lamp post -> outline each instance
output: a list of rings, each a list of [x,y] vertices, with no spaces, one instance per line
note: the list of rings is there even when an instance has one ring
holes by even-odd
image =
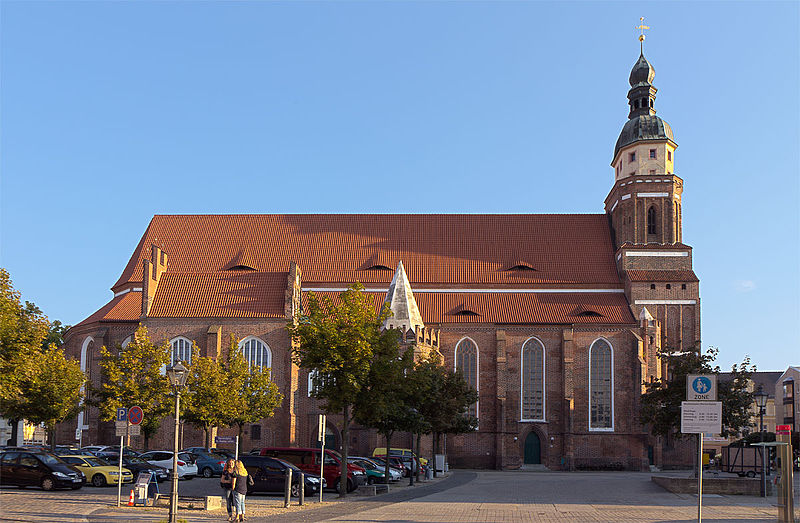
[[[768,397],[768,393],[764,392],[760,384],[758,390],[754,395],[754,401],[759,411],[759,415],[760,421],[759,425],[760,433],[760,440],[762,444],[764,441],[764,431],[763,418]],[[761,484],[761,497],[766,497],[766,475],[767,457],[766,459],[767,448],[763,446],[761,447],[762,457]]]
[[[166,370],[169,381],[175,391],[175,418],[174,441],[172,475],[172,481],[170,501],[169,523],[176,523],[177,519],[178,493],[178,473],[177,468],[179,445],[179,419],[180,391],[185,385],[188,374],[188,370],[180,360]]]

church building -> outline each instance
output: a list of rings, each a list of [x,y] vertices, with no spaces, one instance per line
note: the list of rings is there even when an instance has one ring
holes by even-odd
[[[309,292],[334,296],[359,281],[379,306],[387,300],[395,313],[386,326],[403,330],[406,339],[440,352],[447,366],[461,369],[480,397],[471,409],[480,422],[476,432],[447,438],[447,454],[451,466],[511,469],[534,463],[555,470],[606,469],[638,470],[686,459],[674,444],[651,437],[637,415],[645,383],[666,373],[656,355],[659,348],[694,349],[700,340],[699,282],[692,268],[692,248],[683,243],[681,212],[683,181],[675,172],[677,146],[670,125],[655,114],[654,68],[641,53],[630,72],[629,114],[612,152],[610,186],[603,214],[447,214],[155,215],[112,290],[114,298],[66,333],[64,348],[99,385],[100,347],[123,347],[141,324],[155,343],[170,342],[173,360],[190,361],[193,342],[203,355],[223,356],[232,333],[250,364],[269,368],[285,399],[273,417],[246,427],[243,448],[316,445],[319,404],[310,395],[309,373],[292,364],[286,323],[300,312]],[[114,423],[101,421],[97,408],[87,407],[75,420],[61,424],[59,441],[71,440],[77,428],[83,431],[83,443],[113,444]],[[355,428],[350,441],[341,442],[338,419],[330,416],[329,439],[337,448],[347,443],[351,453],[366,454],[381,443],[373,431]],[[203,431],[186,424],[182,437],[184,447],[203,444]],[[150,448],[171,447],[172,426],[167,419]],[[142,447],[144,438],[133,437],[132,445]]]

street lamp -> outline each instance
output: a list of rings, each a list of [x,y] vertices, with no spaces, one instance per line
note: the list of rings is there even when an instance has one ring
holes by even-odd
[[[760,384],[758,390],[754,395],[754,401],[759,411],[759,415],[760,421],[759,425],[760,433],[760,440],[762,444],[764,441],[764,431],[763,418],[768,397],[768,393],[764,392]],[[767,448],[763,446],[761,447],[762,457],[761,484],[761,497],[766,497],[766,469],[767,463],[766,456]]]
[[[172,484],[170,502],[169,523],[176,523],[177,519],[178,493],[178,473],[177,468],[179,445],[179,416],[180,394],[181,389],[185,386],[188,374],[188,370],[180,360],[172,366],[167,368],[166,372],[170,383],[173,387],[175,391],[175,415],[174,444],[172,475]]]

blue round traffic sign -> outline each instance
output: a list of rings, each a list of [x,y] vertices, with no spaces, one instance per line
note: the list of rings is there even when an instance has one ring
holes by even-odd
[[[143,420],[143,412],[142,408],[138,406],[135,406],[128,409],[128,420],[131,424],[136,425],[140,424]]]
[[[704,394],[708,393],[711,389],[711,380],[706,377],[702,376],[696,378],[692,383],[692,387],[695,392],[699,394]]]

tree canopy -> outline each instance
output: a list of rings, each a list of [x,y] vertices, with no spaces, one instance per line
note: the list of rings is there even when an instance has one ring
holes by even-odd
[[[103,420],[110,421],[115,419],[117,408],[123,407],[140,406],[145,414],[141,427],[145,440],[145,447],[149,445],[149,440],[158,430],[164,417],[170,414],[174,403],[171,397],[170,385],[163,370],[170,362],[170,347],[167,340],[160,345],[155,345],[148,336],[147,329],[142,326],[135,333],[132,340],[124,349],[119,345],[113,351],[102,346],[100,365],[102,372],[102,383],[94,393]]]
[[[641,421],[651,426],[651,431],[654,435],[684,437],[680,432],[681,404],[686,398],[686,378],[688,374],[719,374],[721,368],[713,365],[719,350],[711,346],[705,353],[693,350],[679,352],[674,350],[664,349],[659,353],[659,359],[666,362],[669,370],[666,377],[646,384],[646,393],[642,396]],[[753,394],[747,390],[749,380],[756,368],[750,364],[750,358],[746,356],[742,363],[732,365],[730,380],[721,381],[718,377],[718,400],[722,402],[722,437],[739,435],[743,428],[750,425],[750,408],[753,402]]]
[[[335,302],[327,297],[310,294],[308,312],[296,321],[290,322],[287,327],[292,343],[292,358],[297,365],[316,374],[314,396],[323,401],[322,407],[325,412],[341,414],[343,419],[342,431],[342,478],[347,478],[347,446],[350,423],[353,417],[352,408],[357,402],[367,383],[377,348],[391,340],[381,338],[397,336],[390,331],[381,331],[381,325],[390,313],[386,306],[377,315],[371,298],[362,292],[364,287],[357,283],[340,294]],[[347,489],[340,487],[340,496],[344,498]]]
[[[57,345],[65,328],[57,320],[51,324],[39,308],[29,301],[22,304],[19,292],[14,289],[8,271],[0,268],[0,415],[12,420],[12,425],[24,418],[34,423],[44,423],[51,436],[56,423],[74,416],[80,409],[82,390],[86,378],[78,362],[67,358]]]

